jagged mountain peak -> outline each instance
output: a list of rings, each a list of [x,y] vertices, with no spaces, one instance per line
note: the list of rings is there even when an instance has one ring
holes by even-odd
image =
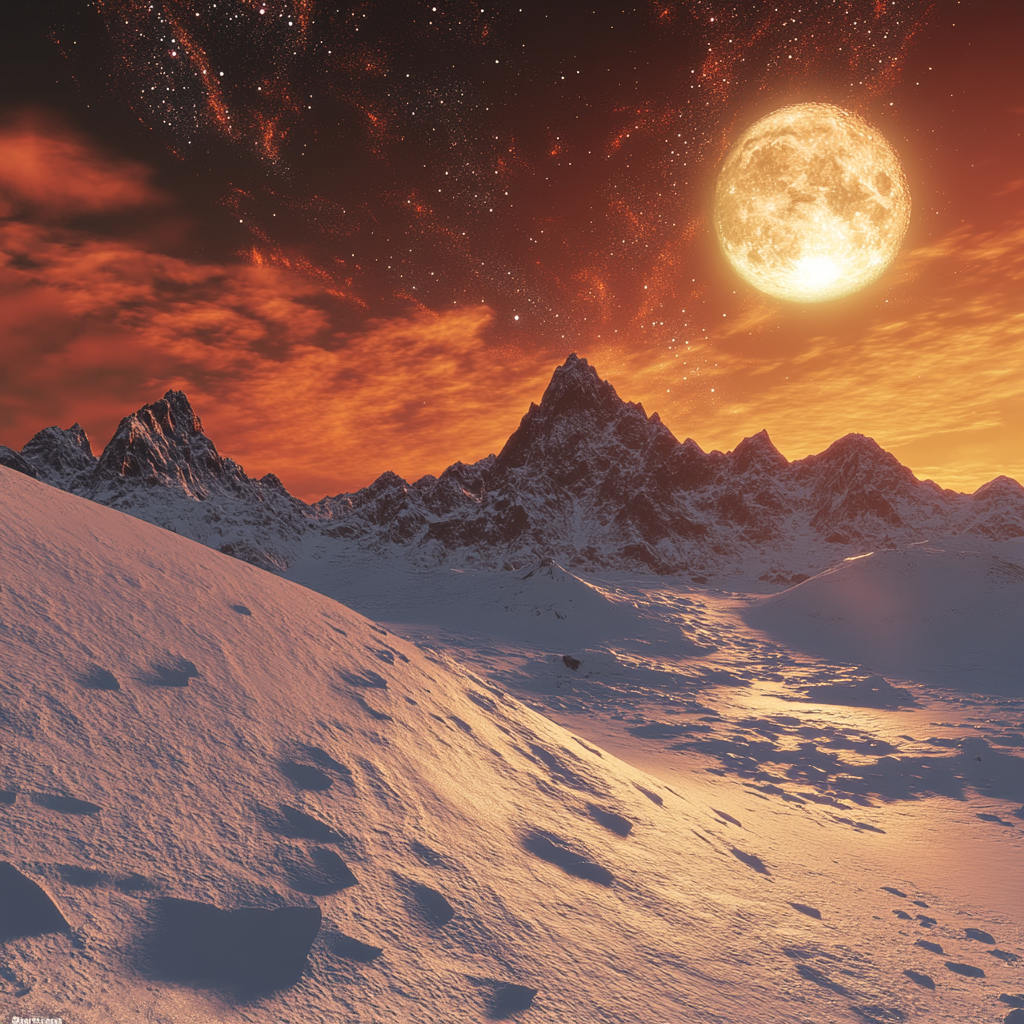
[[[204,433],[202,424],[183,391],[168,390],[161,400],[146,405],[122,420],[99,460],[97,472],[104,479],[133,478],[149,483],[175,487],[194,499],[204,499],[217,484],[239,481],[245,476],[234,462],[221,457],[211,439]]]
[[[1013,478],[1005,475],[999,475],[981,486],[971,495],[972,499],[977,500],[987,499],[996,495],[1001,495],[1019,502],[1024,501],[1024,486]]]
[[[851,432],[841,437],[828,446],[823,452],[809,457],[803,461],[815,460],[822,462],[836,464],[867,461],[875,465],[889,465],[902,466],[894,455],[888,452],[874,439],[864,434]]]
[[[782,470],[790,463],[774,445],[769,436],[767,430],[763,429],[757,433],[742,440],[730,454],[731,468],[735,473],[746,473],[752,466],[764,471]]]
[[[574,353],[569,355],[564,364],[556,368],[542,397],[539,409],[543,415],[554,416],[572,410],[603,409],[614,408],[621,400],[610,383],[601,379],[595,368],[590,365],[585,358],[580,358]]]
[[[305,547],[339,541],[377,552],[404,550],[416,560],[432,565],[451,560],[486,568],[550,557],[581,570],[609,568],[687,575],[700,582],[720,573],[767,571],[769,580],[819,572],[843,556],[947,534],[968,532],[998,540],[1024,535],[1024,489],[1010,478],[997,478],[969,497],[923,482],[867,435],[848,434],[817,454],[789,463],[764,430],[742,440],[732,452],[704,451],[692,438],[680,443],[659,417],[622,398],[587,360],[572,353],[553,373],[539,404],[533,404],[500,453],[471,464],[456,462],[439,474],[408,482],[390,471],[356,493],[326,497],[311,507],[290,496],[273,473],[252,481],[234,461],[219,454],[184,392],[173,390],[124,419],[97,462],[79,425],[41,431],[22,455],[0,449],[0,463],[33,474],[44,454],[53,463],[55,450],[83,469],[48,482],[182,533],[263,567],[280,570],[300,558]]]
[[[25,460],[19,452],[4,445],[0,445],[0,465],[36,479],[37,474],[33,466]]]
[[[134,414],[139,421],[144,422],[152,430],[157,430],[167,436],[194,436],[203,433],[202,423],[184,392],[169,389],[159,401],[144,406]]]
[[[65,430],[57,426],[51,426],[37,432],[26,444],[20,454],[33,468],[38,478],[58,486],[64,486],[79,473],[92,467],[96,462],[87,434],[78,422]]]
[[[499,473],[538,463],[560,464],[564,469],[569,461],[585,462],[596,456],[595,447],[611,445],[621,451],[639,451],[658,443],[674,445],[678,442],[657,416],[648,417],[641,404],[624,401],[609,382],[601,379],[596,370],[585,359],[572,354],[556,369],[539,405],[532,404],[517,429],[509,438],[495,462],[495,470]]]

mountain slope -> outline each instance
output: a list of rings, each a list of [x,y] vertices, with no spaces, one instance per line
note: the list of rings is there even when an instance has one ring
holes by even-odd
[[[1024,568],[991,553],[936,550],[925,546],[899,551],[882,551],[850,560],[785,592],[758,599],[745,616],[747,622],[800,650],[837,661],[862,665],[884,674],[969,692],[998,693],[1013,697],[1021,693],[1021,666],[1024,662],[1024,634],[1019,627],[1024,598]]]
[[[819,454],[789,463],[762,430],[727,454],[703,451],[692,438],[680,443],[654,413],[649,417],[640,405],[623,401],[586,361],[571,355],[556,371],[538,406],[533,404],[500,452],[472,465],[456,462],[437,478],[428,475],[411,484],[388,472],[361,491],[325,498],[310,507],[287,493],[275,475],[252,481],[237,463],[220,455],[183,393],[174,391],[124,419],[97,461],[80,426],[43,429],[20,452],[0,452],[0,463],[180,533],[265,568],[283,570],[301,560],[324,557],[350,543],[368,551],[406,555],[413,564],[516,568],[548,557],[576,570],[618,569],[705,578],[738,576],[787,585],[865,551],[898,547],[943,535],[967,533],[996,542],[1024,535],[1024,487],[1003,476],[967,496],[921,481],[869,438],[851,433]]]
[[[916,955],[885,941],[884,925],[822,900],[815,872],[763,857],[756,826],[747,830],[576,738],[457,665],[425,654],[333,601],[152,526],[2,469],[0,504],[5,533],[4,673],[0,724],[6,759],[0,784],[0,941],[5,942],[0,991],[11,1012],[83,1021],[350,1020],[452,1021],[515,1016],[532,1021],[790,1021],[901,1020],[918,1013],[936,1022],[974,1019],[984,987],[920,993],[900,972]],[[833,929],[853,970],[834,975]],[[817,903],[825,923],[799,909]]]

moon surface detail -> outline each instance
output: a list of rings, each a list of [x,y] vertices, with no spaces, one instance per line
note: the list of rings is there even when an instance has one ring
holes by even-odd
[[[833,299],[855,292],[878,278],[899,250],[910,219],[911,202],[907,183],[897,154],[881,134],[858,115],[827,103],[807,103],[783,107],[751,125],[727,154],[716,183],[713,211],[716,232],[726,257],[741,276],[760,291],[792,302],[815,302]]]

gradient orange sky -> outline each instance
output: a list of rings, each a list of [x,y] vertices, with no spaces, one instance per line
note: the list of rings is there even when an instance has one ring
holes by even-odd
[[[647,269],[643,287],[658,293],[658,302],[641,297],[626,316],[599,309],[592,280],[579,285],[598,312],[584,331],[566,342],[523,321],[521,332],[490,302],[456,303],[447,311],[411,301],[403,312],[352,318],[352,304],[333,281],[298,256],[263,259],[257,249],[207,261],[178,244],[193,217],[145,161],[119,155],[67,121],[37,109],[13,112],[0,132],[0,342],[4,374],[0,442],[18,448],[41,427],[82,422],[98,454],[121,417],[173,387],[185,390],[219,449],[255,476],[274,471],[294,494],[309,500],[363,486],[387,469],[411,479],[498,451],[569,350],[587,358],[623,397],[658,413],[678,438],[693,437],[703,448],[728,450],[763,427],[790,460],[819,451],[848,431],[869,434],[921,477],[968,492],[1000,473],[1024,480],[1024,163],[1019,162],[1024,88],[998,95],[973,73],[987,59],[977,52],[965,54],[949,78],[951,105],[938,116],[921,101],[917,134],[900,137],[895,120],[880,125],[904,158],[915,204],[914,221],[903,251],[882,279],[858,295],[813,307],[771,301],[739,280],[717,252],[699,204],[678,235],[704,273],[681,285],[670,248]],[[667,332],[658,310],[667,301],[693,304],[693,318],[680,317]],[[734,136],[764,110],[734,111]],[[943,23],[943,59],[952,62],[950,24]],[[904,99],[903,122],[916,115],[911,100]]]

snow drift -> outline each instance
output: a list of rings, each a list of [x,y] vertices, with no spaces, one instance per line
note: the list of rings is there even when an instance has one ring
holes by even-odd
[[[990,553],[917,547],[899,551],[881,551],[847,561],[782,593],[761,599],[744,614],[747,622],[794,647],[820,657],[861,664],[877,672],[971,692],[1019,694],[1024,653],[1024,631],[1019,623],[1024,602],[1024,567]]]

